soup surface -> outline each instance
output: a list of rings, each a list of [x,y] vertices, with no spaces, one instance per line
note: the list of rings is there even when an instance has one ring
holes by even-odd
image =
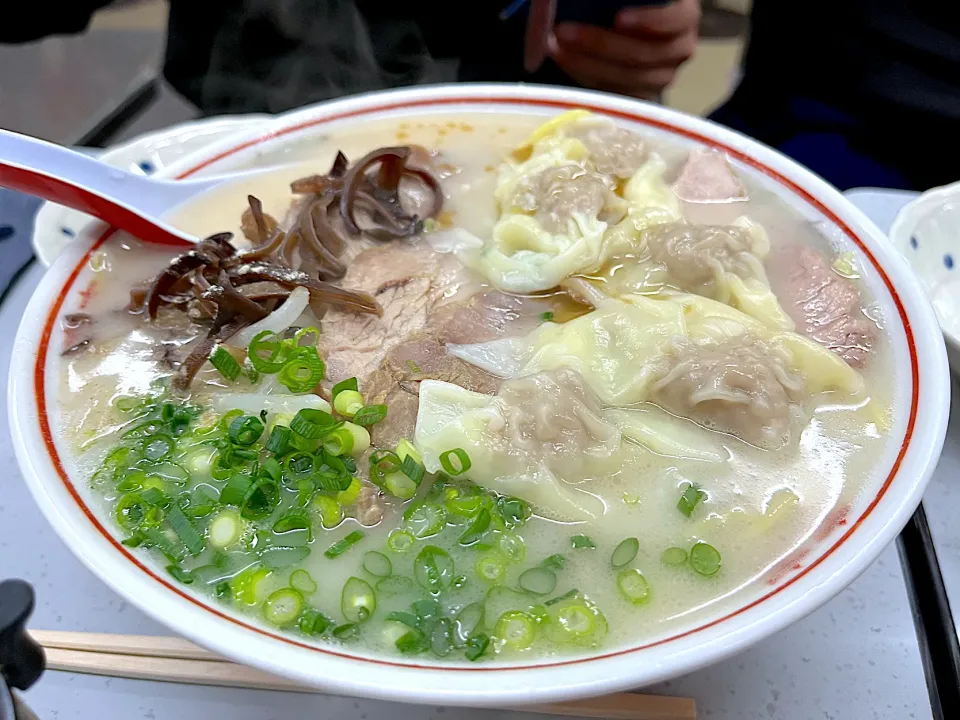
[[[435,662],[513,662],[648,642],[716,616],[743,594],[758,594],[795,562],[804,545],[840,522],[885,459],[895,384],[881,315],[862,281],[857,258],[721,154],[639,134],[581,110],[550,119],[520,115],[439,116],[345,127],[302,149],[297,162],[197,199],[170,221],[208,240],[183,257],[117,235],[90,258],[90,284],[62,319],[58,433],[118,535],[194,593],[293,634],[374,654],[432,657]]]

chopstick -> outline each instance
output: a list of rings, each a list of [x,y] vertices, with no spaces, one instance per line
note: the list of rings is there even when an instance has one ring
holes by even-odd
[[[320,691],[256,669],[227,661],[214,653],[181,638],[55,631],[31,630],[30,634],[45,650],[48,669],[98,675],[191,684],[314,693]],[[696,720],[696,708],[694,699],[629,693],[620,693],[597,698],[512,708],[521,711],[563,716],[617,720]]]

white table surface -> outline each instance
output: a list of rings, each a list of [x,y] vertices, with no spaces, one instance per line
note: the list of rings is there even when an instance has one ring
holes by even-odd
[[[649,688],[648,692],[695,697],[701,718],[724,720],[811,720],[818,717],[830,720],[925,720],[932,717],[913,621],[896,549],[891,546],[856,582],[811,616],[727,661],[701,671]],[[24,697],[42,720],[99,720],[103,718],[172,720],[259,720],[309,717],[316,720],[443,720],[446,716],[464,720],[534,720],[538,715],[505,711],[413,706],[339,697],[192,686],[49,672]],[[16,469],[5,412],[0,417],[0,467],[8,468],[0,494],[0,577],[23,577],[35,586],[39,599],[31,628],[151,634],[170,632],[109,591],[73,557],[41,517]],[[43,270],[34,264],[0,306],[0,336],[11,338],[30,294]],[[960,419],[951,427],[947,462],[960,463]],[[0,381],[5,387],[10,343],[0,353]],[[947,486],[943,464],[936,485]],[[954,576],[960,593],[960,560]],[[959,527],[952,537],[960,546]]]

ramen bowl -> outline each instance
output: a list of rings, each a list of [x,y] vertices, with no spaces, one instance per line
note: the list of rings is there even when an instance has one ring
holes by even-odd
[[[659,141],[717,149],[761,191],[777,196],[844,253],[844,269],[856,268],[880,316],[897,397],[883,420],[887,439],[861,489],[830,509],[802,542],[720,603],[712,603],[685,614],[666,629],[631,638],[617,631],[601,646],[558,656],[498,656],[478,663],[439,661],[429,655],[404,656],[380,653],[346,643],[322,643],[269,626],[261,620],[192,593],[141,550],[121,544],[117,527],[92,497],[88,478],[79,471],[59,417],[59,317],[82,306],[101,269],[99,251],[115,232],[101,224],[91,225],[56,261],[41,282],[26,312],[16,338],[10,377],[10,414],[18,459],[34,497],[56,532],[82,561],[117,593],[176,632],[226,657],[331,692],[409,702],[478,706],[516,705],[598,695],[651,684],[720,661],[809,614],[851,583],[891,542],[915,510],[942,448],[949,402],[949,375],[942,334],[923,289],[904,261],[869,220],[828,183],[769,148],[721,126],[659,106],[604,94],[536,86],[456,85],[369,94],[314,106],[272,119],[251,134],[202,149],[158,174],[182,179],[283,162],[306,155],[327,136],[351,128],[394,122],[400,133],[438,114],[460,128],[486,116],[537,116],[545,120],[569,109],[584,108]]]

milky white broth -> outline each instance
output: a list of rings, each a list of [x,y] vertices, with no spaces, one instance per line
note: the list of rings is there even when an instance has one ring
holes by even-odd
[[[797,548],[835,520],[876,477],[877,464],[886,454],[893,371],[886,340],[881,340],[862,373],[868,391],[850,402],[822,403],[796,443],[775,451],[764,451],[724,434],[714,438],[730,453],[727,463],[706,463],[665,457],[631,445],[625,470],[591,482],[603,483],[605,498],[614,498],[600,522],[569,524],[534,516],[519,531],[526,544],[526,560],[507,566],[506,586],[515,587],[519,573],[557,552],[566,557],[555,591],[532,605],[575,588],[585,593],[605,616],[611,630],[602,647],[639,645],[718,616],[735,602],[737,593],[757,593]],[[442,182],[452,223],[484,239],[497,219],[493,195],[499,161],[543,120],[541,116],[486,115],[366,122],[355,128],[345,127],[322,138],[299,163],[200,198],[169,216],[173,224],[200,237],[231,230],[243,245],[239,221],[249,192],[262,199],[265,211],[281,219],[290,205],[289,181],[308,174],[327,172],[337,149],[353,160],[379,146],[414,143],[439,151],[456,172]],[[125,419],[110,405],[115,396],[144,394],[154,381],[171,373],[157,359],[157,342],[168,342],[173,350],[190,338],[170,338],[116,310],[126,304],[131,283],[151,278],[168,263],[172,253],[117,235],[91,258],[90,289],[83,311],[94,316],[111,313],[117,324],[112,339],[94,342],[94,348],[60,360],[57,428],[77,467],[73,478],[90,477],[116,439],[116,429]],[[399,524],[398,501],[391,498],[382,523],[364,530],[366,538],[335,561],[324,557],[322,550],[360,525],[350,517],[333,530],[318,529],[309,558],[292,568],[272,572],[269,588],[284,587],[293,569],[305,568],[320,588],[305,601],[341,624],[340,595],[344,581],[353,574],[374,581],[360,566],[365,550],[378,550],[390,556],[394,574],[412,577],[417,548],[404,554],[386,551],[386,535]],[[798,238],[832,254],[830,243],[808,222],[740,170],[752,198],[735,206],[684,205],[686,217],[695,222],[728,222],[743,213],[764,224],[774,246],[783,238]],[[394,655],[396,634],[383,630],[390,610],[406,610],[426,593],[418,590],[392,597],[378,595],[378,610],[358,637],[345,642],[361,652]],[[618,591],[609,558],[614,547],[627,536],[639,539],[639,552],[633,564],[649,582],[650,598],[640,606],[627,602]],[[489,587],[473,571],[478,551],[456,547],[456,532],[446,539],[418,540],[447,547],[467,584],[445,592],[441,600],[449,612],[483,598]],[[671,547],[689,548],[701,540],[720,550],[723,568],[711,578],[661,562],[661,553]],[[585,648],[542,641],[519,655],[520,660],[588,652]],[[690,519],[677,511],[678,496],[689,481],[709,493]],[[207,370],[193,385],[192,403],[202,406],[225,385]],[[675,167],[685,155],[686,146],[668,146],[658,139],[656,148]],[[101,515],[111,521],[116,491],[96,491]],[[584,534],[593,539],[597,549],[572,549],[570,536]],[[186,588],[214,602],[211,589],[198,582]],[[775,513],[789,489],[800,500]],[[263,623],[261,609],[236,609]],[[79,311],[79,298],[72,297],[65,312]],[[463,662],[463,653],[454,651],[445,662]],[[865,306],[870,302],[866,287],[859,285]],[[516,660],[519,656],[506,651],[499,659]]]

